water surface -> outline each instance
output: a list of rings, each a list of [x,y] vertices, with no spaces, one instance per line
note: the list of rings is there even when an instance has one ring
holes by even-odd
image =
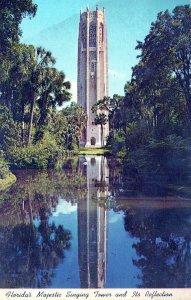
[[[63,288],[154,288],[191,287],[191,256],[190,251],[191,202],[190,198],[162,191],[164,192],[161,194],[136,191],[130,176],[126,177],[122,176],[122,166],[114,164],[102,156],[90,156],[66,162],[62,170],[57,171],[53,170],[44,171],[30,170],[15,171],[18,180],[10,189],[0,194],[0,288],[31,288],[40,287]]]

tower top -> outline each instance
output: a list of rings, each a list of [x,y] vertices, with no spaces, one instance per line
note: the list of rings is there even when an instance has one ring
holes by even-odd
[[[86,12],[99,11],[99,8],[97,3],[96,8],[95,10],[90,10],[89,5],[86,6]],[[82,7],[80,10],[80,15],[82,15],[84,13]],[[104,6],[102,11],[103,11],[104,14],[105,12],[105,8]],[[101,10],[100,9],[100,11],[101,11]]]

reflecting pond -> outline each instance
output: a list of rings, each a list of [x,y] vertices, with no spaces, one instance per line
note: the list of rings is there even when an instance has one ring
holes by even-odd
[[[35,170],[16,170],[17,182],[8,190],[0,193],[0,288],[30,288],[41,287],[64,288],[134,288],[138,287],[151,288],[191,287],[191,229],[191,199],[163,189],[163,193],[144,193],[136,190],[131,176],[123,176],[122,166],[102,156],[88,156],[66,161],[62,170],[39,171]]]

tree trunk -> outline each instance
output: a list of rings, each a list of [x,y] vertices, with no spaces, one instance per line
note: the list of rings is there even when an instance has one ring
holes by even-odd
[[[187,96],[186,97],[187,104],[189,117],[189,122],[191,125],[191,95],[189,95]]]
[[[22,105],[22,123],[21,134],[21,138],[22,146],[24,146],[24,131],[25,127],[24,120],[24,105]]]
[[[113,112],[113,115],[111,119],[112,121],[111,120],[112,125],[113,137],[115,141],[115,128],[114,124],[115,120],[115,109]]]
[[[28,193],[28,198],[29,212],[30,224],[33,225],[33,211],[31,201],[30,193]]]
[[[31,97],[31,101],[30,114],[29,128],[28,133],[28,141],[27,146],[30,146],[31,142],[32,129],[33,123],[34,110],[35,100],[35,94],[33,93]]]
[[[103,147],[103,125],[101,123],[101,147]]]

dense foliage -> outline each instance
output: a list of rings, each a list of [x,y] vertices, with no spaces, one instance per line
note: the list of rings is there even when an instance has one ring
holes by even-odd
[[[191,9],[189,5],[176,7],[171,14],[169,11],[159,13],[156,21],[151,24],[151,28],[149,33],[145,38],[143,42],[138,42],[136,49],[140,51],[138,57],[139,59],[138,64],[132,68],[132,76],[131,81],[126,83],[125,88],[125,96],[120,98],[118,105],[111,109],[109,115],[111,132],[107,143],[112,147],[113,153],[124,156],[139,162],[140,154],[145,157],[150,154],[161,157],[168,151],[179,152],[181,149],[190,150],[190,146],[191,96],[191,38],[190,34],[191,20]],[[114,99],[105,98],[98,104],[101,109],[105,107],[109,110]],[[115,94],[113,98],[117,98]]]
[[[137,65],[132,68],[132,76],[131,81],[125,84],[125,96],[113,95],[113,97],[105,97],[92,107],[92,111],[97,113],[94,124],[99,124],[103,135],[103,127],[109,118],[110,133],[108,140],[108,145],[114,154],[125,157],[134,162],[141,161],[142,157],[150,154],[161,156],[174,146],[173,151],[178,153],[182,148],[189,151],[190,139],[191,103],[191,40],[190,32],[191,20],[191,9],[189,5],[175,7],[172,13],[167,10],[158,14],[157,20],[151,24],[150,31],[143,42],[138,42],[136,48],[139,52]],[[79,146],[80,135],[86,125],[87,117],[82,108],[75,104],[58,111],[57,107],[70,100],[70,82],[66,81],[64,72],[55,69],[55,59],[50,52],[41,47],[36,48],[31,45],[26,45],[19,42],[21,31],[19,26],[24,16],[34,16],[37,8],[31,1],[26,0],[21,3],[17,1],[12,3],[1,1],[0,6],[0,17],[2,21],[2,50],[0,56],[0,150],[4,151],[5,157],[12,165],[20,167],[47,167],[55,164],[55,158],[62,157],[64,151],[76,150]],[[9,20],[10,37],[6,34],[7,20]]]
[[[9,170],[8,166],[3,157],[0,152],[0,180],[3,179],[5,179],[9,172]]]
[[[72,104],[69,108],[58,111],[58,106],[62,106],[64,102],[68,102],[71,98],[70,88],[71,86],[70,82],[65,80],[65,74],[55,68],[56,61],[52,53],[41,47],[36,48],[32,45],[21,44],[19,40],[22,34],[20,26],[22,20],[25,16],[34,17],[38,7],[29,0],[23,1],[0,1],[1,38],[0,49],[0,137],[0,150],[4,152],[5,159],[14,167],[35,167],[40,168],[52,166],[62,157],[66,150],[72,150],[78,148],[80,135],[87,119],[85,112],[78,105]],[[1,172],[4,172],[1,166]]]
[[[21,31],[19,27],[20,24],[23,18],[28,15],[28,16],[32,17],[36,14],[37,6],[31,2],[33,1],[31,0],[24,0],[22,1],[18,0],[10,1],[4,0],[0,0],[0,22],[2,26],[1,25],[0,32],[1,39],[0,48],[0,55],[6,55],[9,53],[11,46],[12,48],[12,43],[20,41],[19,40],[20,35],[21,37]]]

